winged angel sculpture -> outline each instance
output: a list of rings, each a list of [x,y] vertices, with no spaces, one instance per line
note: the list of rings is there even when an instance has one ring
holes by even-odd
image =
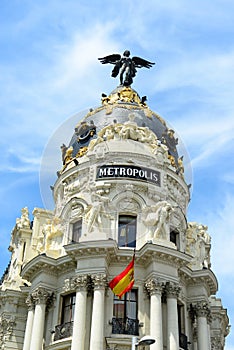
[[[150,69],[155,63],[150,62],[139,57],[133,56],[135,57],[130,58],[130,50],[124,51],[122,58],[120,54],[113,54],[97,59],[103,64],[114,64],[114,68],[113,68],[111,76],[116,78],[120,73],[120,84],[126,86],[130,86],[132,83],[137,71],[136,68],[140,68],[144,67]]]

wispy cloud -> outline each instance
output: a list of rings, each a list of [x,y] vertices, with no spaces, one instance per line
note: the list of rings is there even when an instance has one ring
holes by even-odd
[[[234,218],[233,214],[234,210],[234,197],[232,193],[227,193],[223,198],[221,203],[220,203],[215,211],[211,209],[208,214],[207,219],[208,224],[209,222],[209,231],[212,237],[212,263],[213,267],[218,274],[222,274],[224,276],[234,276],[234,257],[233,253],[234,239],[233,231],[234,223]],[[225,253],[225,259],[224,256],[224,251]]]
[[[0,21],[1,25],[0,38],[0,81],[1,85],[0,104],[1,122],[0,137],[1,159],[1,196],[4,200],[0,221],[4,224],[4,237],[8,236],[16,216],[20,215],[20,205],[37,205],[39,193],[38,177],[40,160],[42,159],[41,182],[42,194],[51,200],[50,186],[56,179],[56,172],[61,166],[60,144],[69,142],[74,126],[82,115],[76,113],[99,104],[101,92],[109,93],[118,85],[118,79],[110,78],[111,65],[99,65],[98,57],[130,49],[133,54],[157,62],[151,71],[144,69],[136,76],[133,87],[141,94],[148,95],[148,104],[172,125],[185,142],[190,154],[197,178],[198,206],[192,212],[200,222],[199,216],[206,217],[212,237],[212,266],[226,289],[234,266],[231,247],[234,243],[232,231],[234,224],[232,217],[234,199],[232,195],[234,179],[233,164],[234,106],[233,102],[234,70],[233,20],[234,2],[230,0],[199,0],[195,3],[184,0],[148,1],[147,5],[141,1],[122,0],[112,2],[105,0],[101,3],[80,1],[22,2],[12,0],[1,5]],[[226,350],[234,350],[229,344]],[[210,187],[207,178],[213,183]]]

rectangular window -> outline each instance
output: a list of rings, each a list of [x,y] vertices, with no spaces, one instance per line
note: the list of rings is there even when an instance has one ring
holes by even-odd
[[[80,236],[81,238],[82,230],[82,219],[79,220],[72,224],[72,242],[74,243],[79,242]]]
[[[179,233],[176,231],[174,230],[170,232],[170,241],[175,244],[178,249],[179,241]]]
[[[179,338],[179,345],[181,349],[187,350],[188,348],[188,340],[186,335],[185,334],[185,314],[184,305],[179,303],[178,303],[177,307],[178,311],[178,320]]]
[[[120,299],[116,296],[114,296],[113,314],[112,325],[112,334],[127,334],[138,335],[138,323],[137,315],[138,311],[137,308],[138,304],[137,295],[137,289],[133,289],[128,292]]]
[[[137,217],[135,216],[125,215],[121,215],[119,216],[118,229],[118,245],[121,247],[131,247],[135,248],[136,246],[136,229]]]
[[[55,326],[54,341],[55,341],[69,337],[72,335],[73,327],[74,314],[75,308],[75,303],[76,295],[77,294],[73,293],[62,297],[62,303],[61,318],[61,322],[59,325]]]
[[[64,323],[65,323],[73,321],[74,317],[74,313],[75,305],[76,294],[74,293],[68,295],[63,297],[62,306],[62,317],[61,322]]]

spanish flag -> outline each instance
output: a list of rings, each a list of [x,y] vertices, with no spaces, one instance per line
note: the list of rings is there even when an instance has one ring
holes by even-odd
[[[120,298],[127,292],[131,290],[134,284],[134,266],[135,252],[132,260],[129,264],[125,269],[125,270],[115,277],[109,282],[109,286],[112,290],[114,294]]]

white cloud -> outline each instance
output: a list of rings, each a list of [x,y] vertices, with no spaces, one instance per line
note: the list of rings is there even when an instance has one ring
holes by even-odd
[[[233,130],[230,130],[225,133],[221,133],[218,135],[213,135],[213,136],[211,140],[206,142],[200,149],[200,153],[192,159],[192,166],[197,167],[207,167],[212,163],[214,156],[216,160],[217,159],[221,157],[219,156],[222,156],[223,152],[227,152],[229,145],[233,147],[233,142],[234,138],[233,134]]]
[[[195,3],[184,0],[169,1],[150,0],[146,3],[141,1],[121,0],[112,2],[104,0],[102,4],[59,0],[45,3],[32,2],[14,3],[15,7],[9,2],[7,9],[11,15],[1,21],[0,43],[1,47],[0,70],[0,80],[2,88],[0,99],[1,117],[1,174],[4,181],[0,193],[6,204],[2,210],[2,221],[6,227],[6,214],[14,216],[16,209],[12,209],[10,199],[15,198],[16,192],[24,199],[32,196],[36,186],[30,186],[39,167],[40,157],[46,141],[52,134],[55,141],[47,159],[57,160],[45,164],[49,174],[42,186],[46,197],[57,171],[61,167],[60,143],[67,143],[72,135],[75,121],[67,129],[63,124],[59,134],[53,135],[54,130],[70,115],[99,103],[101,92],[108,93],[118,85],[118,79],[110,79],[111,65],[101,66],[96,57],[130,49],[133,54],[157,62],[153,69],[140,71],[135,80],[133,87],[140,93],[151,95],[149,102],[150,108],[166,110],[162,117],[171,122],[185,141],[193,158],[193,165],[206,173],[206,177],[214,177],[214,167],[221,169],[219,175],[231,193],[234,177],[232,170],[234,122],[233,94],[234,78],[233,19],[234,2],[229,0],[199,0]],[[212,254],[213,268],[222,281],[223,288],[227,287],[233,272],[234,263],[231,248],[234,243],[232,213],[234,209],[234,198],[232,193],[221,199],[219,190],[218,198],[216,192],[212,193],[214,205],[209,208],[207,219],[212,239]],[[198,191],[203,192],[205,197],[207,190],[203,185]],[[11,177],[7,184],[6,170]],[[27,185],[32,193],[26,193]],[[218,208],[217,201],[224,204]],[[4,33],[8,33],[7,42]],[[228,345],[227,350],[234,350]],[[4,237],[8,234],[5,228]]]
[[[233,231],[234,223],[234,195],[231,193],[227,193],[225,197],[222,198],[222,201],[218,207],[215,211],[210,210],[207,217],[207,221],[212,239],[212,266],[215,271],[219,275],[225,276],[229,278],[234,275],[234,257],[233,253],[234,241],[234,235]]]

